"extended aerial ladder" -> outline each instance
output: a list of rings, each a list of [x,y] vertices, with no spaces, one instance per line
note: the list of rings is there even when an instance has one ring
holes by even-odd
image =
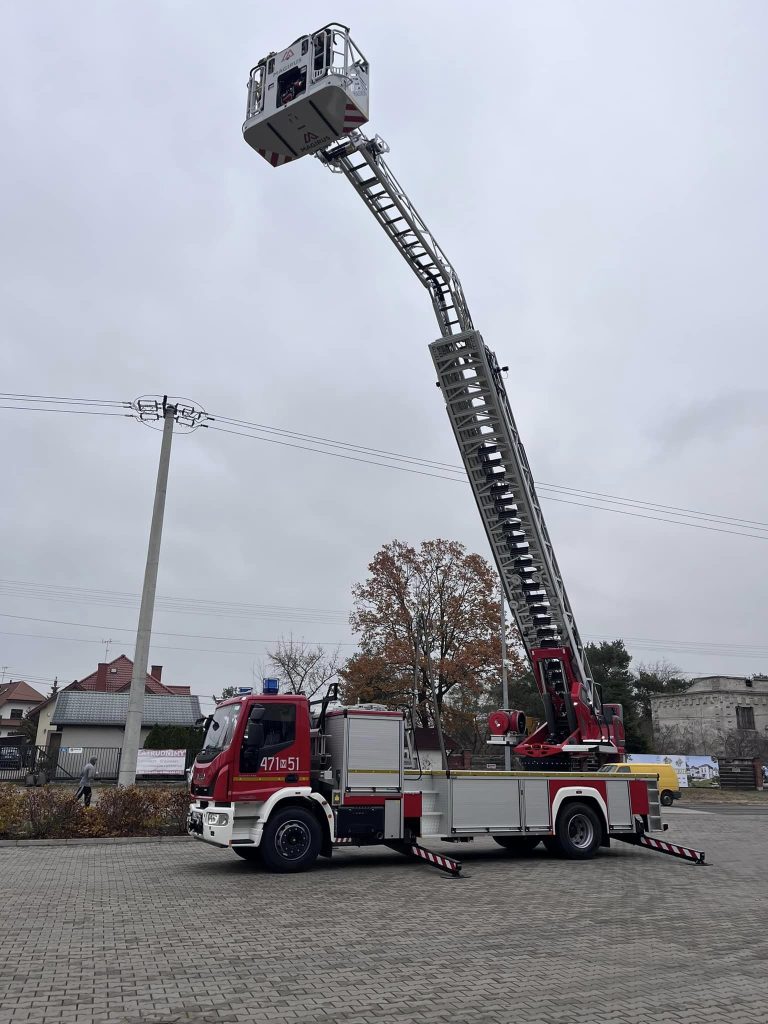
[[[345,176],[429,293],[442,337],[429,346],[452,428],[512,614],[518,626],[544,706],[546,720],[530,737],[523,736],[524,719],[506,708],[491,717],[491,741],[511,745],[526,767],[598,766],[623,755],[623,725],[619,705],[604,705],[594,682],[541,509],[534,482],[504,385],[505,371],[473,325],[458,275],[384,160],[388,147],[380,137],[368,138],[360,127],[368,120],[369,65],[344,26],[332,24],[296,40],[286,51],[269,54],[250,73],[244,137],[272,166],[280,166],[304,155],[315,155],[332,171]]]

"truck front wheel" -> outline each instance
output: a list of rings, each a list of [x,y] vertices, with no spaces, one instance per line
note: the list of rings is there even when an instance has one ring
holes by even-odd
[[[321,830],[317,820],[311,812],[298,806],[292,806],[275,811],[270,817],[265,827],[259,848],[265,866],[271,871],[285,873],[305,870],[313,864],[319,854],[321,843]]]
[[[556,835],[561,854],[571,859],[588,859],[593,857],[600,843],[602,830],[596,812],[585,803],[568,803],[558,814],[556,828]]]

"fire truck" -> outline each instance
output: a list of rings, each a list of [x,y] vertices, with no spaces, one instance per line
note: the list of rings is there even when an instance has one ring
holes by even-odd
[[[191,773],[190,835],[281,871],[301,870],[340,844],[384,843],[457,874],[460,862],[419,846],[418,839],[431,838],[457,843],[488,835],[513,854],[539,845],[572,858],[587,858],[615,838],[702,862],[703,855],[647,835],[662,828],[655,777],[622,779],[598,769],[625,756],[621,705],[605,704],[592,677],[503,381],[506,371],[473,324],[458,275],[384,160],[387,144],[362,132],[369,113],[370,65],[343,25],[332,23],[263,58],[249,74],[244,140],[274,168],[312,154],[331,171],[346,178],[430,295],[441,337],[429,346],[437,381],[503,587],[531,665],[544,710],[542,725],[528,733],[524,714],[505,707],[489,717],[490,742],[511,747],[521,771],[423,771],[406,713],[378,707],[331,708],[328,697],[313,709],[304,697],[271,693],[248,695],[220,704],[209,721],[204,746]]]

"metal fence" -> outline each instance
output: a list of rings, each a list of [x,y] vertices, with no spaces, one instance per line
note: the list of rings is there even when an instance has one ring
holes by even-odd
[[[0,739],[0,781],[35,784],[31,776],[38,776],[37,781],[77,782],[86,763],[95,756],[99,780],[115,781],[119,774],[121,747],[62,747],[56,752],[45,748],[26,744],[12,744]],[[149,781],[154,778],[168,780],[183,779],[181,772],[178,776],[141,776],[141,781]],[[185,770],[195,762],[196,750],[188,750],[186,757]]]

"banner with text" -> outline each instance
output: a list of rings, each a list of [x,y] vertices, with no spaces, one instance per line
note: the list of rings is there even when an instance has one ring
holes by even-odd
[[[138,751],[137,770],[137,775],[163,775],[184,776],[186,760],[186,750],[182,749],[154,750],[141,749]]]

